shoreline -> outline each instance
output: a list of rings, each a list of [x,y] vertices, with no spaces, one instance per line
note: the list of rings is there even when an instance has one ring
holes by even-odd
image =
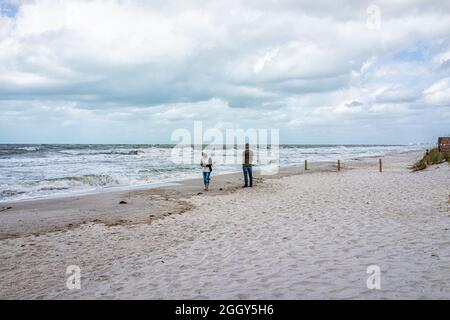
[[[176,214],[181,214],[194,208],[189,200],[196,195],[211,196],[228,194],[240,189],[243,183],[241,173],[228,173],[220,175],[213,175],[210,190],[206,192],[202,189],[202,182],[200,178],[173,181],[170,185],[160,186],[153,188],[138,188],[122,190],[106,191],[75,195],[64,195],[57,197],[25,200],[14,202],[5,202],[0,204],[1,207],[10,209],[0,212],[0,239],[16,238],[31,235],[39,235],[51,232],[71,230],[89,223],[100,223],[108,226],[141,224],[142,223],[150,224],[156,220]],[[336,164],[331,162],[313,162],[308,164],[308,171],[299,166],[288,166],[279,168],[279,172],[273,175],[261,175],[257,169],[254,174],[255,185],[263,183],[265,180],[278,179],[288,176],[306,174],[312,174],[318,172],[336,172]],[[423,151],[408,151],[379,157],[362,157],[342,162],[342,171],[348,170],[364,165],[376,158],[386,158],[411,154],[421,154]],[[123,200],[127,204],[119,204]]]
[[[41,189],[34,187],[28,190],[26,186],[22,187],[5,178],[6,182],[2,189],[2,197],[0,200],[0,205],[45,199],[45,200],[75,196],[81,196],[109,192],[136,190],[141,190],[161,187],[166,185],[169,186],[175,183],[181,183],[185,180],[196,179],[197,177],[196,171],[189,170],[187,174],[182,170],[178,173],[176,169],[173,175],[164,177],[164,179],[158,179],[158,174],[152,176],[151,182],[145,182],[131,174],[132,179],[127,179],[128,175],[122,176],[109,175],[107,171],[100,174],[112,180],[112,182],[103,184],[103,181],[88,181],[82,185],[77,185],[73,186],[64,184],[47,185],[47,181],[62,181],[75,179],[79,178],[83,180],[85,176],[76,172],[83,172],[83,168],[76,168],[78,169],[65,176],[65,172],[61,172],[52,179],[48,179],[41,176],[34,178],[36,180],[24,181],[25,185],[32,182],[38,185],[44,183]],[[324,146],[337,148],[344,147],[343,148],[360,146],[377,147],[397,147],[408,148],[405,150],[391,150],[375,151],[366,151],[370,154],[360,153],[354,150],[349,154],[331,151],[331,160],[324,158],[324,154],[317,150],[317,157],[310,158],[309,154],[306,150],[305,159],[312,163],[328,163],[339,159],[342,161],[350,161],[356,158],[368,158],[388,156],[393,153],[398,153],[416,151],[420,148],[424,150],[426,146],[418,145],[373,145],[317,145],[317,147]],[[282,167],[299,167],[303,166],[303,159],[294,158],[293,164],[289,162],[293,159],[286,158],[280,159]],[[240,173],[242,169],[237,165],[234,168],[228,167],[218,174]],[[111,154],[121,154],[120,152],[110,149]],[[95,170],[86,176],[96,176]],[[255,169],[266,167],[257,165]],[[137,185],[130,182],[136,180]],[[291,145],[294,147],[304,145]],[[13,157],[10,161],[16,161]],[[219,173],[215,170],[214,175]],[[49,145],[53,147],[59,145]],[[217,168],[221,168],[219,164]],[[312,147],[316,145],[309,145]],[[96,150],[99,152],[103,150]]]
[[[88,196],[107,193],[116,193],[134,191],[141,191],[159,188],[175,187],[184,184],[183,183],[197,180],[202,178],[190,177],[180,179],[175,177],[163,182],[155,182],[139,185],[133,185],[113,186],[91,190],[76,190],[46,195],[40,195],[33,197],[20,199],[6,200],[0,200],[0,207],[8,207],[14,204],[25,202],[44,201],[51,201],[57,199]],[[364,159],[382,158],[398,154],[404,154],[411,153],[422,152],[426,149],[421,150],[396,151],[388,152],[383,155],[370,155],[341,160],[341,162],[345,162],[360,161]],[[325,160],[320,160],[318,161],[308,161],[308,165],[311,166],[317,165],[318,166],[331,165],[336,162]],[[296,169],[304,168],[302,164],[288,164],[278,168],[281,170],[286,170],[287,168]],[[218,174],[214,174],[215,177],[229,175],[242,174],[239,170],[237,171]],[[254,166],[254,172],[259,172],[258,166]],[[372,145],[375,146],[385,146],[383,145]],[[398,146],[396,145],[385,145],[388,146]]]
[[[15,202],[5,202],[0,204],[1,207],[12,207],[10,209],[0,212],[0,240],[73,229],[88,223],[101,223],[108,226],[123,225],[131,225],[143,223],[151,223],[156,220],[175,214],[180,214],[190,210],[192,206],[188,202],[191,197],[199,195],[211,196],[228,194],[240,189],[243,183],[241,173],[229,173],[220,175],[213,175],[209,191],[204,192],[201,178],[178,180],[166,185],[153,188],[137,188],[133,189],[97,192],[75,195],[65,195],[58,197],[23,200]],[[281,168],[277,174],[262,176],[258,171],[254,173],[254,183],[260,183],[267,179],[279,179],[286,176],[324,171],[334,171],[331,163],[312,163],[306,172],[301,167],[293,166]],[[123,200],[127,204],[119,204]]]

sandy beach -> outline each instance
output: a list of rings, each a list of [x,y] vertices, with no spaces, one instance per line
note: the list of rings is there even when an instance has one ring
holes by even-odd
[[[422,152],[410,152],[383,157],[384,171],[378,173],[377,158],[366,158],[345,162],[340,173],[331,163],[317,166],[305,173],[302,167],[283,169],[280,174],[272,177],[257,177],[255,187],[242,189],[241,175],[232,174],[213,178],[210,193],[201,192],[201,179],[186,181],[175,187],[115,192],[44,200],[25,201],[0,205],[11,209],[0,212],[0,299],[301,299],[450,299],[450,166],[446,163],[412,173],[407,167],[421,157]],[[74,264],[81,268],[81,290],[69,290],[66,286],[66,267]],[[378,265],[381,270],[381,290],[369,290],[366,285],[369,265]]]

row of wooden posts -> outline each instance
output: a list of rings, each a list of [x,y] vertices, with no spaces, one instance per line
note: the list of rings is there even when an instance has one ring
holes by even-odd
[[[382,172],[383,170],[383,168],[382,159],[379,159],[379,172]],[[341,161],[339,160],[337,160],[337,170],[340,171],[341,171]],[[306,160],[304,160],[304,169],[307,170],[308,170],[308,161]]]

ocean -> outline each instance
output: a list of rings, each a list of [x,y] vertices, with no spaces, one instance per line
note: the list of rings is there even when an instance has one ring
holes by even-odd
[[[127,189],[156,186],[190,178],[201,178],[201,172],[198,163],[179,164],[172,161],[172,153],[173,145],[58,145],[43,144],[37,145],[25,145],[5,144],[0,146],[0,202],[38,198],[42,198],[81,193],[88,193],[121,188]],[[376,145],[280,145],[278,161],[281,166],[302,165],[304,160],[311,162],[318,162],[353,159],[358,157],[379,156],[393,153],[424,149],[424,145],[400,145],[396,146]],[[215,163],[213,174],[222,174],[240,171],[240,165]],[[220,158],[220,151],[214,150],[213,159]]]

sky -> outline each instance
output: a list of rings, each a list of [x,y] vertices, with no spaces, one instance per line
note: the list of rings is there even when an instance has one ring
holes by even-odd
[[[353,1],[253,0],[240,1],[144,0],[69,0],[0,0],[0,143],[171,143],[171,133],[180,128],[193,129],[193,121],[202,121],[205,128],[279,129],[281,143],[316,144],[402,144],[435,142],[438,136],[450,135],[450,2],[441,0]]]

